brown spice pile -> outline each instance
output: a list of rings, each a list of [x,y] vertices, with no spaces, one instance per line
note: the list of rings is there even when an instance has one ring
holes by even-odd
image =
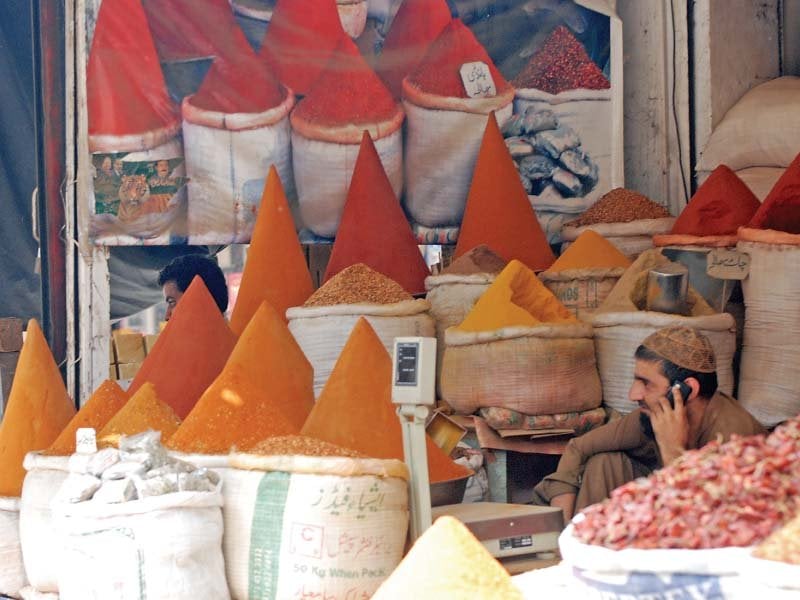
[[[364,455],[355,451],[338,446],[334,444],[311,437],[295,435],[266,438],[247,452],[262,455],[295,455],[318,456],[334,456],[358,458],[363,458]]]
[[[653,219],[669,217],[669,213],[665,208],[649,199],[645,196],[635,191],[623,188],[615,188],[604,195],[576,219],[564,224],[577,227],[587,225],[601,223],[624,223],[642,219]]]
[[[443,270],[443,274],[460,275],[467,275],[481,273],[490,273],[494,274],[498,273],[504,269],[507,263],[505,260],[496,254],[486,245],[480,245],[475,247],[467,253],[461,256],[451,263],[447,268]]]
[[[398,283],[362,263],[358,263],[341,271],[322,286],[304,303],[303,307],[328,306],[342,304],[360,304],[364,303],[379,304],[390,304],[414,299]]]

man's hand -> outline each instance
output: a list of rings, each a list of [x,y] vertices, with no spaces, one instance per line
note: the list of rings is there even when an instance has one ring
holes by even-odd
[[[573,517],[576,497],[576,494],[572,493],[566,493],[553,497],[550,502],[550,505],[554,507],[561,508],[563,512],[564,521],[565,525],[569,523]]]
[[[663,464],[666,465],[685,452],[688,444],[689,424],[683,397],[679,386],[671,388],[674,399],[674,409],[670,404],[669,400],[664,396],[660,397],[658,405],[650,411],[650,418],[655,436],[661,455]]]

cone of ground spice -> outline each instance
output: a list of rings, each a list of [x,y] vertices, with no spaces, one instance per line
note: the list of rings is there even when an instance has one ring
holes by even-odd
[[[676,220],[669,234],[656,235],[653,239],[654,246],[681,245],[718,246],[734,246],[737,241],[737,229],[749,222],[761,205],[758,199],[742,180],[727,165],[719,165],[698,189]]]
[[[236,301],[231,316],[231,328],[238,336],[242,333],[253,315],[266,300],[285,322],[285,312],[289,307],[302,305],[313,292],[313,286],[303,250],[298,239],[293,220],[280,178],[275,167],[271,166],[265,185]]]
[[[357,322],[317,402],[302,429],[301,434],[356,451],[368,457],[404,460],[401,426],[391,396],[392,365],[389,355],[367,320],[362,317]],[[466,477],[472,472],[455,463],[426,435],[430,482],[434,483]]]
[[[534,270],[545,270],[554,262],[555,258],[520,181],[513,161],[507,149],[493,113],[488,118],[473,176],[456,248],[455,256],[459,257],[477,245],[486,244],[505,260],[518,259]]]
[[[507,571],[489,552],[486,548],[457,518],[442,515],[420,537],[392,574],[383,582],[373,596],[373,600],[399,600],[409,598],[417,600],[437,600],[441,599],[456,600],[522,600],[522,594],[512,581]]]
[[[42,453],[46,455],[65,456],[73,454],[76,450],[76,433],[79,428],[90,428],[100,431],[108,422],[129,400],[128,394],[114,381],[106,380],[100,385],[72,419],[53,443]]]
[[[772,243],[800,244],[800,155],[799,153],[776,183],[746,227],[739,231],[741,237],[743,230],[750,236],[751,241],[767,241],[767,237],[771,236]],[[752,230],[772,230],[760,233]]]
[[[591,230],[587,230],[582,233],[553,264],[543,273],[558,273],[564,271],[586,269],[605,269],[620,268],[625,269],[631,265],[631,261],[612,244],[599,234]]]
[[[468,275],[480,273],[488,273],[495,274],[501,272],[508,263],[495,253],[484,243],[473,248],[469,251],[457,258],[441,272],[442,274],[455,275]]]
[[[289,331],[285,321],[267,302],[263,302],[243,332],[221,374],[205,392],[168,444],[170,448],[184,452],[211,454],[225,454],[233,449],[246,450],[270,436],[297,434],[314,406],[313,373],[309,363]]]
[[[177,430],[181,422],[179,418],[167,404],[159,399],[155,387],[149,383],[145,383],[107,423],[97,434],[98,447],[118,446],[120,437],[124,435],[128,436],[152,430],[161,432],[162,443],[168,440]]]
[[[306,94],[322,72],[341,38],[345,36],[340,20],[335,0],[277,0],[272,17],[261,44],[260,57],[272,66],[280,81],[295,93],[302,95]]]
[[[61,375],[38,323],[32,318],[28,324],[25,340],[20,353],[11,389],[0,429],[0,497],[20,497],[25,474],[23,460],[28,452],[41,450],[53,443],[75,414],[75,407],[66,390]]]
[[[325,282],[344,269],[358,263],[364,264],[395,281],[411,294],[425,293],[424,280],[430,273],[384,170],[369,134],[365,130],[351,181],[342,217],[325,275]]]
[[[134,378],[128,391],[132,396],[147,382],[153,384],[160,398],[174,410],[179,417],[187,415],[204,391],[220,373],[236,343],[236,339],[200,277],[196,276],[180,300],[172,316]]]
[[[451,12],[446,0],[406,0],[400,5],[387,34],[376,67],[377,72],[395,98],[400,98],[402,93],[402,79],[415,69],[427,52],[431,44],[451,20]]]

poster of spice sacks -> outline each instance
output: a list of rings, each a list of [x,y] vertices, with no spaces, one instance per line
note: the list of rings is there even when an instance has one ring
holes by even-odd
[[[249,243],[271,166],[277,171],[302,243],[331,243],[336,239],[366,131],[390,186],[375,186],[400,204],[398,227],[409,228],[418,244],[455,244],[469,214],[468,204],[488,201],[472,197],[492,193],[501,212],[508,197],[521,197],[551,244],[560,243],[560,228],[610,189],[624,185],[622,121],[622,25],[611,0],[80,0],[85,20],[78,50],[86,75],[79,78],[82,118],[79,195],[85,205],[78,211],[83,237],[98,245],[161,245]],[[508,174],[494,190],[482,191],[473,183],[502,162]],[[360,213],[360,231],[374,233],[388,218]]]

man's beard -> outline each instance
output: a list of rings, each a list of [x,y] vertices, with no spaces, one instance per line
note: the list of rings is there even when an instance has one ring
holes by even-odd
[[[652,440],[655,440],[655,435],[650,417],[644,413],[640,413],[639,418],[641,427],[643,432],[645,436]]]

